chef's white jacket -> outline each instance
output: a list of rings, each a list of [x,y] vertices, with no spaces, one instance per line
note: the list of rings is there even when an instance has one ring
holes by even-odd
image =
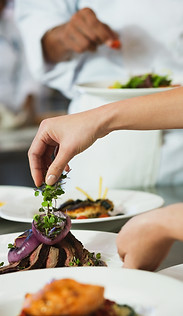
[[[183,0],[115,0],[111,1],[105,0],[16,0],[16,17],[24,40],[27,57],[31,71],[35,78],[51,87],[58,89],[68,97],[72,99],[69,109],[70,113],[79,112],[106,103],[106,100],[79,94],[73,86],[77,83],[105,80],[116,80],[130,75],[148,72],[164,73],[170,73],[176,82],[181,82],[183,75]],[[112,133],[75,158],[71,162],[70,187],[77,185],[87,188],[97,186],[99,175],[103,176],[105,184],[110,188],[119,188],[153,186],[155,184],[174,184],[183,183],[183,131],[162,132],[158,131],[143,132],[121,131]],[[102,44],[94,53],[87,52],[82,54],[75,54],[72,60],[52,65],[46,64],[43,58],[41,46],[41,39],[45,32],[58,25],[67,22],[76,11],[85,7],[89,7],[94,10],[98,18],[119,33],[122,44],[122,50],[113,50]]]

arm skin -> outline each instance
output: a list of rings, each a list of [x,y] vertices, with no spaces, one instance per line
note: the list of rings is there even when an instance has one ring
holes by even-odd
[[[174,241],[179,240],[183,241],[183,203],[179,203],[145,213],[134,217],[127,222],[122,228],[117,237],[117,246],[119,254],[124,263],[123,267],[126,268],[140,269],[153,271],[157,268],[168,253]]]
[[[86,51],[95,51],[98,45],[105,44],[111,47],[114,40],[118,40],[118,36],[110,27],[103,23],[98,20],[95,14],[92,10],[88,8],[84,8],[79,11],[72,16],[69,22],[58,26],[50,30],[43,36],[42,41],[43,52],[46,60],[49,62],[54,63],[70,59],[73,53],[82,53]]]
[[[28,154],[32,176],[37,186],[40,186],[46,177],[46,182],[51,185],[55,183],[65,168],[68,170],[68,163],[75,155],[80,153],[93,144],[99,138],[103,137],[111,132],[115,130],[147,130],[183,128],[183,87],[151,95],[128,99],[112,103],[87,111],[75,114],[57,117],[44,120],[41,124],[30,148]],[[58,150],[55,160],[52,162],[50,158],[57,146]]]

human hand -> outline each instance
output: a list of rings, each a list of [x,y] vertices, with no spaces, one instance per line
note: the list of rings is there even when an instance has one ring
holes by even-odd
[[[45,180],[45,174],[46,176],[46,183],[50,185],[54,184],[58,179],[64,170],[69,171],[68,161],[76,155],[80,153],[94,143],[97,138],[97,123],[95,115],[95,110],[80,113],[52,118],[44,120],[41,124],[29,150],[28,154],[32,177],[33,177],[36,186],[40,186]],[[56,156],[53,162],[52,158],[56,152]]]
[[[166,208],[162,208],[145,213],[134,217],[127,222],[122,228],[117,237],[117,244],[118,252],[120,256],[124,263],[123,268],[141,269],[146,270],[153,271],[157,268],[168,253],[174,241],[174,239],[169,232],[169,228],[170,224],[166,215]]]
[[[121,46],[117,33],[112,30],[108,25],[99,21],[94,12],[89,8],[83,8],[77,12],[71,17],[70,21],[64,24],[54,28],[45,34],[42,40],[44,55],[48,61],[57,62],[68,58],[73,52],[78,53],[82,53],[86,51],[95,51],[98,45],[105,44],[112,48],[117,49]]]
[[[98,20],[94,12],[89,8],[84,8],[79,11],[73,15],[69,22],[65,26],[65,38],[68,48],[73,51],[79,53],[83,52],[87,50],[91,50],[91,51],[95,50],[98,45],[105,43],[112,47],[113,41],[118,39],[117,33],[112,30],[107,24],[105,24]]]

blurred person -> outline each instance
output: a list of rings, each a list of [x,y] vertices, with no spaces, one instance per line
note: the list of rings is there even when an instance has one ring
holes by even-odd
[[[33,122],[34,108],[34,97],[37,92],[37,88],[35,82],[30,74],[28,70],[21,37],[13,19],[13,11],[12,2],[4,0],[0,0],[0,76],[0,128],[4,129],[19,127]]]
[[[179,1],[167,0],[158,1],[148,0],[131,0],[127,2],[123,0],[115,0],[110,3],[106,0],[87,1],[79,0],[54,0],[50,1],[16,0],[16,13],[18,24],[22,34],[31,71],[35,78],[41,82],[57,89],[72,100],[69,107],[69,113],[75,113],[97,107],[110,101],[100,97],[78,93],[74,87],[76,83],[94,82],[105,80],[119,80],[131,74],[140,74],[150,72],[160,73],[171,70],[173,78],[179,83],[183,66],[183,35],[183,3]],[[104,140],[99,140],[79,157],[75,157],[70,164],[72,171],[71,181],[67,185],[67,190],[79,186],[90,189],[96,186],[99,176],[103,176],[105,186],[112,188],[147,187],[158,184],[165,185],[183,183],[183,152],[182,131],[161,131],[157,130],[148,132],[120,131],[106,136]],[[113,43],[122,43],[114,49]],[[76,137],[72,133],[70,141]],[[114,156],[115,149],[118,148],[118,153]],[[84,124],[91,124],[86,120]],[[174,162],[171,161],[174,154]]]

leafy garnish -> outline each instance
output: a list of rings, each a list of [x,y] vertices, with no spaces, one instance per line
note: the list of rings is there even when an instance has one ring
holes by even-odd
[[[72,260],[72,261],[69,262],[69,266],[77,266],[81,265],[80,260],[81,259],[77,258],[74,256]]]
[[[92,259],[96,267],[97,266],[100,264],[101,254],[102,253],[97,253],[96,256],[94,252],[90,252],[88,255],[89,259]],[[89,261],[88,260],[87,265],[91,265],[91,262]]]
[[[0,262],[0,266],[1,268],[4,264],[4,262]]]
[[[116,89],[122,89],[145,88],[151,88],[165,87],[170,86],[172,81],[168,76],[169,75],[160,75],[153,73],[148,73],[146,74],[133,76],[124,84],[122,84],[118,81],[114,82],[114,83],[111,87],[111,88]]]
[[[41,212],[46,212],[47,216],[49,214],[56,209],[56,200],[59,198],[57,197],[65,193],[62,188],[61,186],[62,184],[62,180],[66,178],[67,176],[67,174],[64,175],[62,174],[58,181],[53,185],[47,185],[45,182],[42,186],[35,190],[35,196],[38,196],[40,193],[41,191],[43,198],[42,207],[38,210]],[[54,205],[53,207],[53,203],[54,201]]]
[[[13,245],[13,244],[9,243],[8,245],[8,249],[12,249],[16,247]]]
[[[65,218],[59,217],[54,214],[54,211],[56,211],[56,201],[58,197],[65,193],[61,186],[62,186],[63,182],[63,181],[67,176],[67,174],[62,174],[58,181],[53,185],[47,185],[45,182],[42,186],[35,190],[35,196],[39,196],[40,192],[42,194],[43,198],[41,205],[42,206],[39,210],[39,211],[44,213],[44,216],[43,216],[39,214],[34,215],[34,221],[36,222],[37,228],[47,236],[49,236],[49,238],[53,238],[59,234],[60,233],[61,225],[62,227],[61,222],[65,223]]]

